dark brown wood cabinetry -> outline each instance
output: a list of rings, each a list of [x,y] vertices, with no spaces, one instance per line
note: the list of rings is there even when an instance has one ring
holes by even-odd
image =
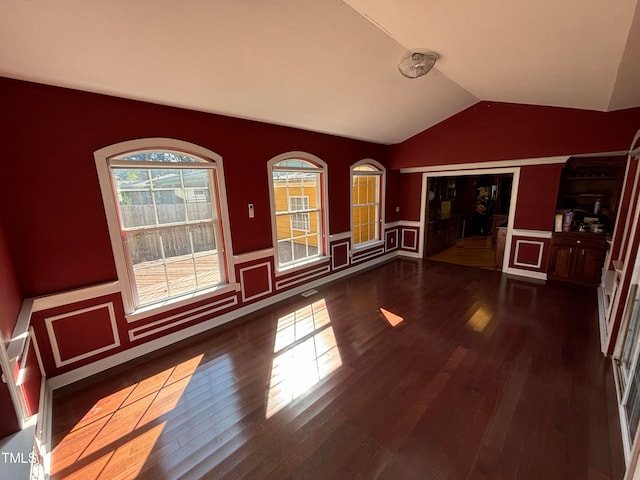
[[[586,285],[597,286],[600,282],[604,260],[606,253],[606,239],[604,235],[574,232],[554,234],[551,247],[548,270],[548,277],[551,279],[564,281]]]
[[[457,239],[459,234],[460,220],[457,216],[447,219],[427,222],[426,237],[426,251],[427,255],[431,255],[445,249],[455,245]]]

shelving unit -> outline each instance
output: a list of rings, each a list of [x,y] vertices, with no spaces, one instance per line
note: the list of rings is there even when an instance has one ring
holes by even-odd
[[[597,213],[607,217],[609,225],[613,226],[618,206],[618,202],[624,174],[625,157],[603,157],[601,158],[572,158],[567,161],[561,180],[557,205],[558,209],[567,209],[582,210],[590,214]],[[593,212],[596,200],[600,200],[600,208],[598,212]]]

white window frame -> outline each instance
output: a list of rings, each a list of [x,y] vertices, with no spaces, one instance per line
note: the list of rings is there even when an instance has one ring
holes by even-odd
[[[352,164],[350,171],[350,211],[351,233],[351,242],[354,249],[360,249],[383,243],[383,232],[385,221],[386,177],[386,168],[379,162],[372,159],[364,159]],[[378,196],[379,195],[377,204],[378,208],[378,213],[376,235],[376,239],[363,242],[355,243],[354,207],[353,188],[354,178],[358,176],[379,176]],[[358,171],[356,168],[364,165],[369,166],[375,169],[375,171]],[[363,204],[358,205],[363,207]]]
[[[293,151],[278,155],[270,160],[267,165],[269,186],[273,255],[276,276],[307,267],[312,264],[328,260],[327,254],[328,250],[328,214],[328,195],[327,164],[315,155],[306,152],[298,151]],[[318,191],[319,233],[318,255],[294,263],[281,266],[279,262],[278,250],[277,227],[275,197],[273,178],[274,167],[279,163],[287,160],[298,160],[307,162],[315,165],[315,169],[302,168],[299,170],[310,171],[314,171],[320,173],[320,181],[321,185]],[[291,171],[296,170],[292,166]]]
[[[291,230],[297,230],[306,232],[310,232],[310,220],[309,213],[302,212],[304,213],[291,213]],[[294,212],[297,210],[309,210],[309,195],[302,195],[300,196],[292,196],[288,197],[289,203],[289,211]],[[294,207],[292,200],[294,199],[298,199],[302,200],[302,208]],[[301,227],[298,225],[304,225]]]
[[[153,315],[214,296],[236,290],[235,272],[233,268],[231,240],[222,157],[210,150],[188,142],[164,138],[148,138],[122,142],[97,150],[94,155],[105,211],[119,284],[128,321],[133,321]],[[158,151],[166,151],[193,156],[214,164],[215,175],[213,175],[212,196],[217,192],[218,213],[216,233],[218,244],[222,283],[213,287],[156,302],[142,307],[136,306],[135,278],[127,260],[129,253],[122,240],[120,222],[111,177],[112,177],[110,161],[114,158],[149,150]],[[153,162],[131,163],[131,167],[152,168]]]

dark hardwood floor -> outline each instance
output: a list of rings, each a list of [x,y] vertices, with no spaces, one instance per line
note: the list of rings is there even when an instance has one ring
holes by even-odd
[[[611,365],[598,351],[596,290],[550,282],[535,282],[490,271],[429,261],[397,260],[322,288],[309,298],[299,296],[221,330],[197,338],[132,364],[54,392],[52,478],[239,479],[513,479],[622,479],[624,468]]]

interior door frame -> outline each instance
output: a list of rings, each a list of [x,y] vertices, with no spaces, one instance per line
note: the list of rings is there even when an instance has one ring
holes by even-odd
[[[428,198],[428,182],[429,178],[440,177],[494,175],[512,174],[512,187],[508,217],[505,250],[502,267],[503,273],[508,273],[510,255],[512,238],[519,184],[520,170],[520,166],[509,167],[487,168],[461,169],[461,165],[442,166],[438,166],[438,170],[423,172],[422,177],[421,203],[420,214],[420,224],[423,229],[424,234],[420,236],[419,241],[418,254],[420,258],[424,258],[425,246],[425,240],[428,218],[427,212]]]

